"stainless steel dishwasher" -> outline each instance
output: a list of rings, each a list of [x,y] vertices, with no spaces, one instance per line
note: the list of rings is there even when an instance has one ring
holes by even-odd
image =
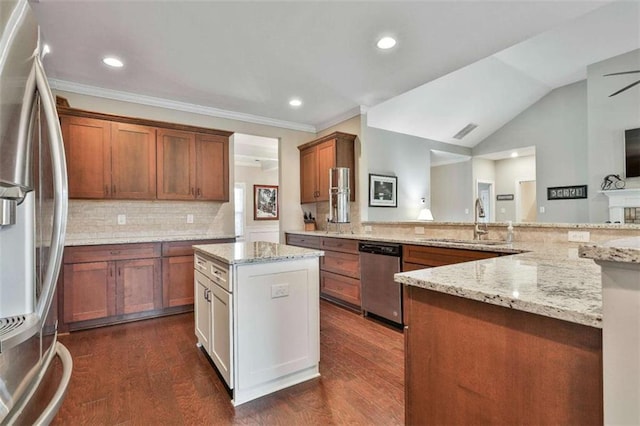
[[[402,325],[402,286],[394,281],[394,274],[400,271],[402,247],[398,244],[387,244],[383,243],[359,242],[362,295],[361,293],[362,307],[364,315],[373,314],[392,322],[397,325]]]

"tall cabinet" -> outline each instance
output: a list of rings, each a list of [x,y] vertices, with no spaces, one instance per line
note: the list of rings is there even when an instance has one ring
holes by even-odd
[[[346,167],[350,169],[351,201],[355,201],[355,161],[354,146],[356,135],[339,132],[336,132],[299,146],[300,153],[301,203],[307,203],[329,200],[329,169],[336,167]]]

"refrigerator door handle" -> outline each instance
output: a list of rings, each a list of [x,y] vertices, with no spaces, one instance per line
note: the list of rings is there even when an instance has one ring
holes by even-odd
[[[68,204],[68,193],[67,172],[62,134],[54,98],[49,88],[47,80],[39,55],[35,55],[34,64],[37,89],[40,95],[41,101],[47,124],[47,130],[49,134],[50,148],[53,172],[54,207],[53,220],[53,233],[47,268],[43,284],[41,296],[37,302],[36,311],[38,315],[42,320],[46,318],[52,302],[62,261],[66,228]]]

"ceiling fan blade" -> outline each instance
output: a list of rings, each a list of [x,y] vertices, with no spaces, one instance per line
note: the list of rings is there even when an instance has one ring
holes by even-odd
[[[602,75],[604,76],[608,76],[623,75],[627,74],[640,73],[640,70],[635,70],[633,71],[619,72]]]
[[[609,95],[609,97],[612,97],[633,87],[639,84],[640,84],[640,80],[639,80],[635,82]]]

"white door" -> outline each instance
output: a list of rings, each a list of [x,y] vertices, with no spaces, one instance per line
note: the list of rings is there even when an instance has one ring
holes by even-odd
[[[200,272],[196,270],[194,273],[194,297],[195,333],[199,343],[209,354],[211,349],[211,300],[211,294],[210,289],[212,285],[211,281],[204,275]]]
[[[537,222],[536,197],[536,180],[532,181],[523,181],[519,182],[519,188],[518,213],[516,220],[519,222]]]
[[[214,284],[212,287],[211,299],[212,309],[212,324],[211,355],[212,359],[218,370],[226,382],[229,388],[233,389],[234,385],[233,381],[232,366],[233,354],[232,329],[231,331],[232,322],[231,318],[232,312],[232,298],[230,294],[219,286]]]
[[[493,209],[493,183],[485,181],[477,181],[477,190],[478,198],[481,200],[485,215],[482,217],[478,218],[478,221],[483,223],[494,222],[495,220]]]

